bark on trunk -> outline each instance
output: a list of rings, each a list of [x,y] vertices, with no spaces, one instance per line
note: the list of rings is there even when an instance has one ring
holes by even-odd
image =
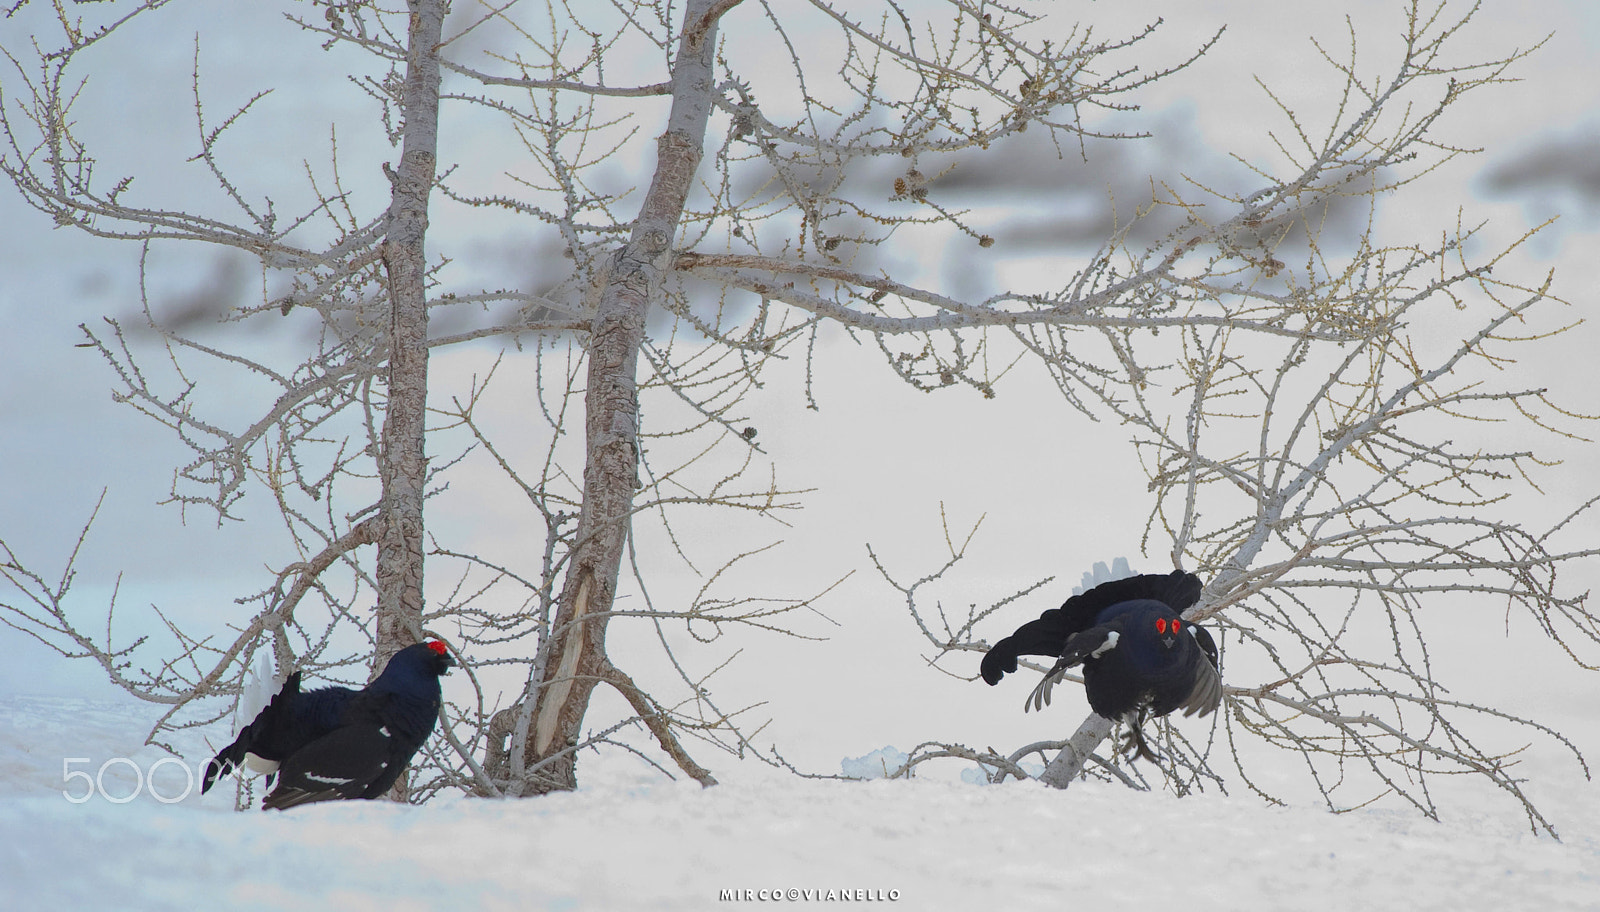
[[[1059,753],[1049,764],[1040,778],[1045,784],[1062,789],[1067,788],[1077,779],[1094,750],[1111,732],[1113,725],[1111,721],[1091,712]]]
[[[609,667],[604,650],[607,613],[611,610],[637,484],[638,397],[635,369],[649,309],[659,299],[661,284],[672,255],[672,242],[702,154],[713,89],[713,57],[717,19],[735,4],[726,0],[691,0],[685,11],[683,32],[673,67],[673,98],[666,131],[659,138],[656,170],[628,243],[616,254],[593,321],[588,348],[586,399],[586,457],[583,500],[577,535],[554,621],[547,658],[535,692],[524,697],[525,739],[510,752],[518,760],[506,778],[531,782],[512,793],[540,793],[576,787],[576,752],[590,695]]]
[[[446,5],[442,0],[411,0],[407,64],[402,96],[403,124],[401,159],[397,170],[384,166],[393,186],[383,251],[391,307],[386,404],[379,462],[382,497],[376,576],[378,594],[372,674],[376,676],[394,653],[420,639],[423,602],[423,501],[427,464],[424,435],[428,372],[425,240],[430,192],[435,179],[440,77],[438,54]]]

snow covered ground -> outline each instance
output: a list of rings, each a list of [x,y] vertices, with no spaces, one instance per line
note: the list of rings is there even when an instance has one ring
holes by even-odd
[[[910,782],[818,782],[700,755],[724,784],[712,789],[666,782],[625,755],[585,757],[579,792],[514,803],[443,798],[420,808],[365,802],[305,807],[281,814],[233,813],[231,794],[193,795],[197,768],[227,736],[218,727],[174,741],[187,765],[142,742],[159,708],[61,695],[88,691],[83,672],[3,627],[0,634],[0,910],[449,909],[587,910],[765,908],[1168,910],[1600,910],[1600,786],[1581,779],[1569,758],[1531,757],[1522,769],[1563,841],[1532,835],[1514,803],[1480,788],[1444,805],[1443,823],[1390,805],[1334,816],[1317,804],[1270,808],[1242,789],[1182,799],[1087,783],[1061,793],[1025,783],[988,787],[961,782],[956,762]],[[167,496],[171,467],[189,456],[104,395],[110,381],[75,352],[78,322],[130,311],[134,251],[91,246],[9,203],[0,231],[0,312],[10,333],[0,356],[4,417],[0,529],[53,562],[71,545],[102,484],[112,485],[75,592],[107,595],[115,582],[127,605],[207,606],[259,588],[263,553],[245,528],[200,533],[148,505]],[[956,516],[986,515],[999,542],[972,591],[1003,591],[1134,541],[1093,526],[1079,548],[1057,506],[1089,513],[1088,493],[1066,473],[1047,474],[1067,448],[1046,434],[1088,434],[1007,393],[980,424],[943,413],[934,425],[834,368],[826,445],[810,456],[796,441],[825,434],[777,409],[760,413],[762,436],[805,486],[821,487],[793,535],[835,540],[853,563],[813,557],[812,564],[842,573],[864,561],[863,542],[894,538],[908,551],[936,542],[942,503]],[[327,56],[312,46],[263,40],[274,5],[178,4],[196,23],[161,27],[182,40],[131,42],[107,73],[176,72],[178,94],[130,90],[140,130],[121,139],[118,173],[136,174],[152,200],[185,199],[187,174],[148,165],[168,137],[193,136],[187,97],[192,35],[203,30],[216,97],[240,99],[272,83],[282,116],[262,133],[287,149],[299,128],[323,141],[329,121],[361,122],[371,113],[324,106]],[[997,738],[998,727],[928,721],[953,714],[953,684],[925,671],[913,645],[883,650],[880,628],[906,634],[899,608],[890,623],[871,615],[882,593],[841,600],[848,620],[829,656],[752,661],[791,756],[811,764],[832,741],[871,731],[856,756],[914,737]],[[1190,116],[1219,147],[1266,136],[1274,107],[1236,100],[1254,77],[1301,94],[1319,85],[1304,75],[1310,33],[1339,42],[1347,12],[1380,37],[1398,13],[1389,0],[1299,5],[1239,0],[1227,3],[1098,4],[1097,28],[1118,36],[1122,13],[1141,26],[1163,10],[1180,46],[1227,20],[1231,43],[1195,67],[1203,81],[1160,84],[1140,104]],[[1581,152],[1600,103],[1593,61],[1600,34],[1600,2],[1573,0],[1535,4],[1488,3],[1474,32],[1488,56],[1553,37],[1488,108],[1463,119],[1450,140],[1491,150],[1476,168],[1530,161],[1554,139]],[[1435,655],[1472,699],[1551,722],[1599,760],[1600,717],[1592,681],[1562,657],[1501,638]],[[1511,213],[1508,241],[1557,210],[1564,216],[1543,239],[1572,298],[1592,310],[1598,195],[1581,177],[1588,159],[1574,153],[1579,167],[1541,183],[1550,199],[1484,198],[1465,177],[1397,213]],[[1569,389],[1592,390],[1594,336],[1576,333],[1540,367],[1570,371]],[[908,431],[921,421],[948,459],[863,459],[861,454],[910,452]],[[1573,444],[1568,475],[1588,498],[1596,447]],[[89,92],[74,109],[86,125],[124,98]],[[984,712],[1019,714],[1022,690],[983,694]],[[989,476],[995,486],[949,485],[950,465]],[[169,256],[181,291],[200,261]],[[354,128],[339,134],[344,153],[359,159]],[[269,169],[298,166],[298,156],[280,155],[257,167]],[[827,664],[829,679],[804,679],[805,663]],[[466,250],[483,229],[454,226]],[[1116,467],[1108,461],[1091,474],[1098,488]],[[495,234],[483,250],[521,249]],[[1023,619],[1053,603],[1019,606]],[[468,512],[493,537],[505,531]]]
[[[1580,779],[1547,781],[1538,793],[1564,841],[1534,836],[1508,803],[1453,807],[1442,824],[1396,808],[1334,815],[1316,807],[1271,808],[1245,795],[1183,798],[1085,782],[1065,793],[1026,783],[987,787],[939,779],[861,782],[810,780],[737,764],[715,770],[725,783],[713,789],[662,780],[623,757],[585,766],[585,786],[575,793],[509,803],[444,797],[422,808],[364,801],[311,806],[284,813],[234,813],[229,794],[187,795],[190,772],[156,748],[139,746],[155,711],[147,706],[61,697],[0,697],[0,910],[127,909],[531,909],[576,910],[781,908],[1317,910],[1600,910],[1600,789]],[[174,743],[194,766],[208,756],[201,732]]]

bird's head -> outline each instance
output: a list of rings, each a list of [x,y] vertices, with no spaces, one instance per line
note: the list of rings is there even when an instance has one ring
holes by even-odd
[[[433,673],[442,676],[448,674],[450,668],[456,664],[445,643],[438,639],[432,639],[418,645],[425,647],[430,654],[429,660],[432,665]]]
[[[455,663],[444,643],[435,639],[409,646],[394,654],[371,687],[379,691],[413,692],[418,689],[437,691],[439,677],[446,674]]]
[[[1177,617],[1170,618],[1158,616],[1153,622],[1158,638],[1165,648],[1169,650],[1175,648],[1178,642],[1178,635],[1182,628],[1184,622]]]

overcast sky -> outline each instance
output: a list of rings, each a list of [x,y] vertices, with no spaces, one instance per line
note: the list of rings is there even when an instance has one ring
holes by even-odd
[[[1052,392],[1012,385],[992,404],[962,392],[930,397],[904,389],[882,368],[876,353],[838,345],[819,386],[820,413],[809,412],[796,389],[765,394],[754,404],[763,442],[798,486],[819,488],[784,535],[800,557],[785,563],[830,578],[857,571],[828,611],[843,624],[830,644],[780,652],[746,676],[782,676],[774,712],[815,711],[773,731],[805,742],[871,710],[859,678],[835,670],[866,665],[888,692],[929,690],[960,720],[1020,707],[1021,691],[987,703],[921,667],[918,639],[864,559],[868,540],[918,573],[936,565],[940,503],[964,526],[986,515],[970,589],[974,601],[1052,573],[1062,582],[1016,614],[1019,622],[1056,603],[1093,561],[1127,555],[1150,570],[1166,569],[1138,557],[1145,479],[1113,443],[1116,429],[1081,425]],[[253,551],[277,533],[272,522],[218,527],[213,516],[157,506],[185,452],[162,427],[110,401],[111,372],[82,342],[78,324],[137,311],[137,249],[56,229],[8,188],[0,189],[0,473],[0,536],[35,566],[57,571],[103,488],[108,493],[74,585],[85,621],[98,616],[120,572],[126,630],[145,629],[150,602],[179,614],[222,604],[266,586],[268,560]],[[1444,136],[1485,152],[1440,170],[1380,212],[1387,230],[1448,228],[1460,206],[1465,223],[1490,218],[1489,242],[1507,243],[1551,215],[1561,220],[1512,262],[1531,276],[1553,267],[1577,317],[1592,316],[1600,270],[1592,253],[1600,227],[1600,66],[1600,5],[1586,0],[1487,0],[1461,47],[1488,56],[1549,42],[1514,71],[1521,81],[1478,93],[1445,125]],[[1054,193],[1012,203],[1003,245],[1031,253],[1091,235],[1104,223],[1103,187],[1134,187],[1175,164],[1191,176],[1230,173],[1226,151],[1270,155],[1266,130],[1282,128],[1257,76],[1290,103],[1312,112],[1336,86],[1306,40],[1313,34],[1343,50],[1347,11],[1375,60],[1392,51],[1401,3],[1286,4],[1278,0],[1061,3],[1061,13],[1094,20],[1101,35],[1125,34],[1159,15],[1167,20],[1149,46],[1156,63],[1170,61],[1224,24],[1224,40],[1193,68],[1144,90],[1140,123],[1156,134],[1139,147],[1094,159]],[[339,75],[316,45],[283,28],[270,4],[180,4],[169,27],[153,21],[105,56],[78,111],[87,136],[103,144],[109,172],[140,174],[140,191],[182,202],[195,192],[172,155],[194,149],[188,77],[198,30],[211,89],[236,100],[267,84],[279,89],[254,129],[260,152],[241,165],[259,187],[297,182],[299,163],[282,150],[327,137],[330,123],[351,123],[346,138],[370,128],[370,107],[321,90]],[[249,270],[211,252],[159,249],[153,303],[165,315],[248,287]],[[1578,411],[1600,412],[1596,360],[1600,327],[1591,323],[1556,341],[1527,369]],[[1568,689],[1594,685],[1562,670],[1541,684],[1504,661],[1469,654],[1442,664],[1523,688],[1512,709],[1555,702],[1559,712],[1594,713]],[[0,690],[100,690],[13,630],[0,627],[0,646],[24,660],[0,663]],[[484,287],[514,281],[528,235],[501,235],[442,213],[433,229],[478,239],[465,267],[481,271]],[[1530,500],[1530,516],[1554,516],[1599,475],[1593,445],[1568,442],[1554,448],[1569,463],[1549,476],[1546,496]],[[947,715],[927,706],[858,737],[861,754],[890,740],[907,749],[921,737],[960,737],[933,726]],[[964,262],[932,273],[944,289],[965,294],[994,275]],[[1022,145],[1007,163],[1017,175],[1059,166],[1053,155]],[[481,138],[471,124],[445,133],[444,156],[466,155]],[[15,53],[27,46],[18,20],[0,21],[0,44]],[[740,17],[758,15],[748,3],[724,21],[725,41],[738,41]],[[1007,175],[957,172],[977,188],[1003,187]]]

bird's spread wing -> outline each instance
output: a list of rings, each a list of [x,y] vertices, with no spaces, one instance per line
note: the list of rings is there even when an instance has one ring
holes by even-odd
[[[1178,706],[1184,710],[1185,716],[1210,714],[1221,702],[1222,690],[1218,649],[1212,636],[1205,628],[1192,623],[1188,628],[1208,661],[1197,662],[1194,685],[1185,700]]]
[[[1180,570],[1175,570],[1168,574],[1146,574],[1103,583],[1083,593],[1071,597],[1059,608],[1047,610],[1036,619],[1021,626],[1011,635],[996,643],[983,658],[980,671],[985,681],[992,685],[997,684],[1005,674],[1016,671],[1021,655],[1061,656],[1070,637],[1095,625],[1100,613],[1111,606],[1124,602],[1142,599],[1152,599],[1164,602],[1180,615],[1198,600],[1203,586],[1197,576]]]
[[[1104,626],[1097,626],[1075,633],[1068,638],[1060,658],[1034,689],[1025,703],[1025,711],[1030,709],[1041,710],[1051,703],[1051,689],[1064,678],[1066,670],[1079,664],[1089,658],[1096,658],[1116,647],[1121,635],[1115,628]]]
[[[1218,649],[1210,632],[1197,624],[1191,624],[1188,628],[1207,657],[1211,665],[1220,671],[1220,665]]]
[[[983,678],[990,685],[996,685],[1006,673],[1016,672],[1019,657],[1025,655],[1058,656],[1068,637],[1082,627],[1070,627],[1070,617],[1061,609],[1052,609],[1045,612],[1037,619],[1021,626],[1011,635],[997,642],[983,657],[980,670]]]
[[[1068,665],[1058,662],[1046,674],[1035,687],[1025,702],[1025,712],[1031,709],[1041,710],[1051,702],[1051,693],[1054,686],[1064,679],[1066,669]]]
[[[1098,658],[1117,646],[1121,636],[1120,631],[1113,626],[1103,625],[1078,632],[1068,639],[1063,649],[1058,663],[1068,667],[1078,664],[1090,658]]]
[[[1195,663],[1194,683],[1188,695],[1179,705],[1185,717],[1196,715],[1204,716],[1215,710],[1221,702],[1222,688],[1220,675],[1215,666],[1208,661]]]

